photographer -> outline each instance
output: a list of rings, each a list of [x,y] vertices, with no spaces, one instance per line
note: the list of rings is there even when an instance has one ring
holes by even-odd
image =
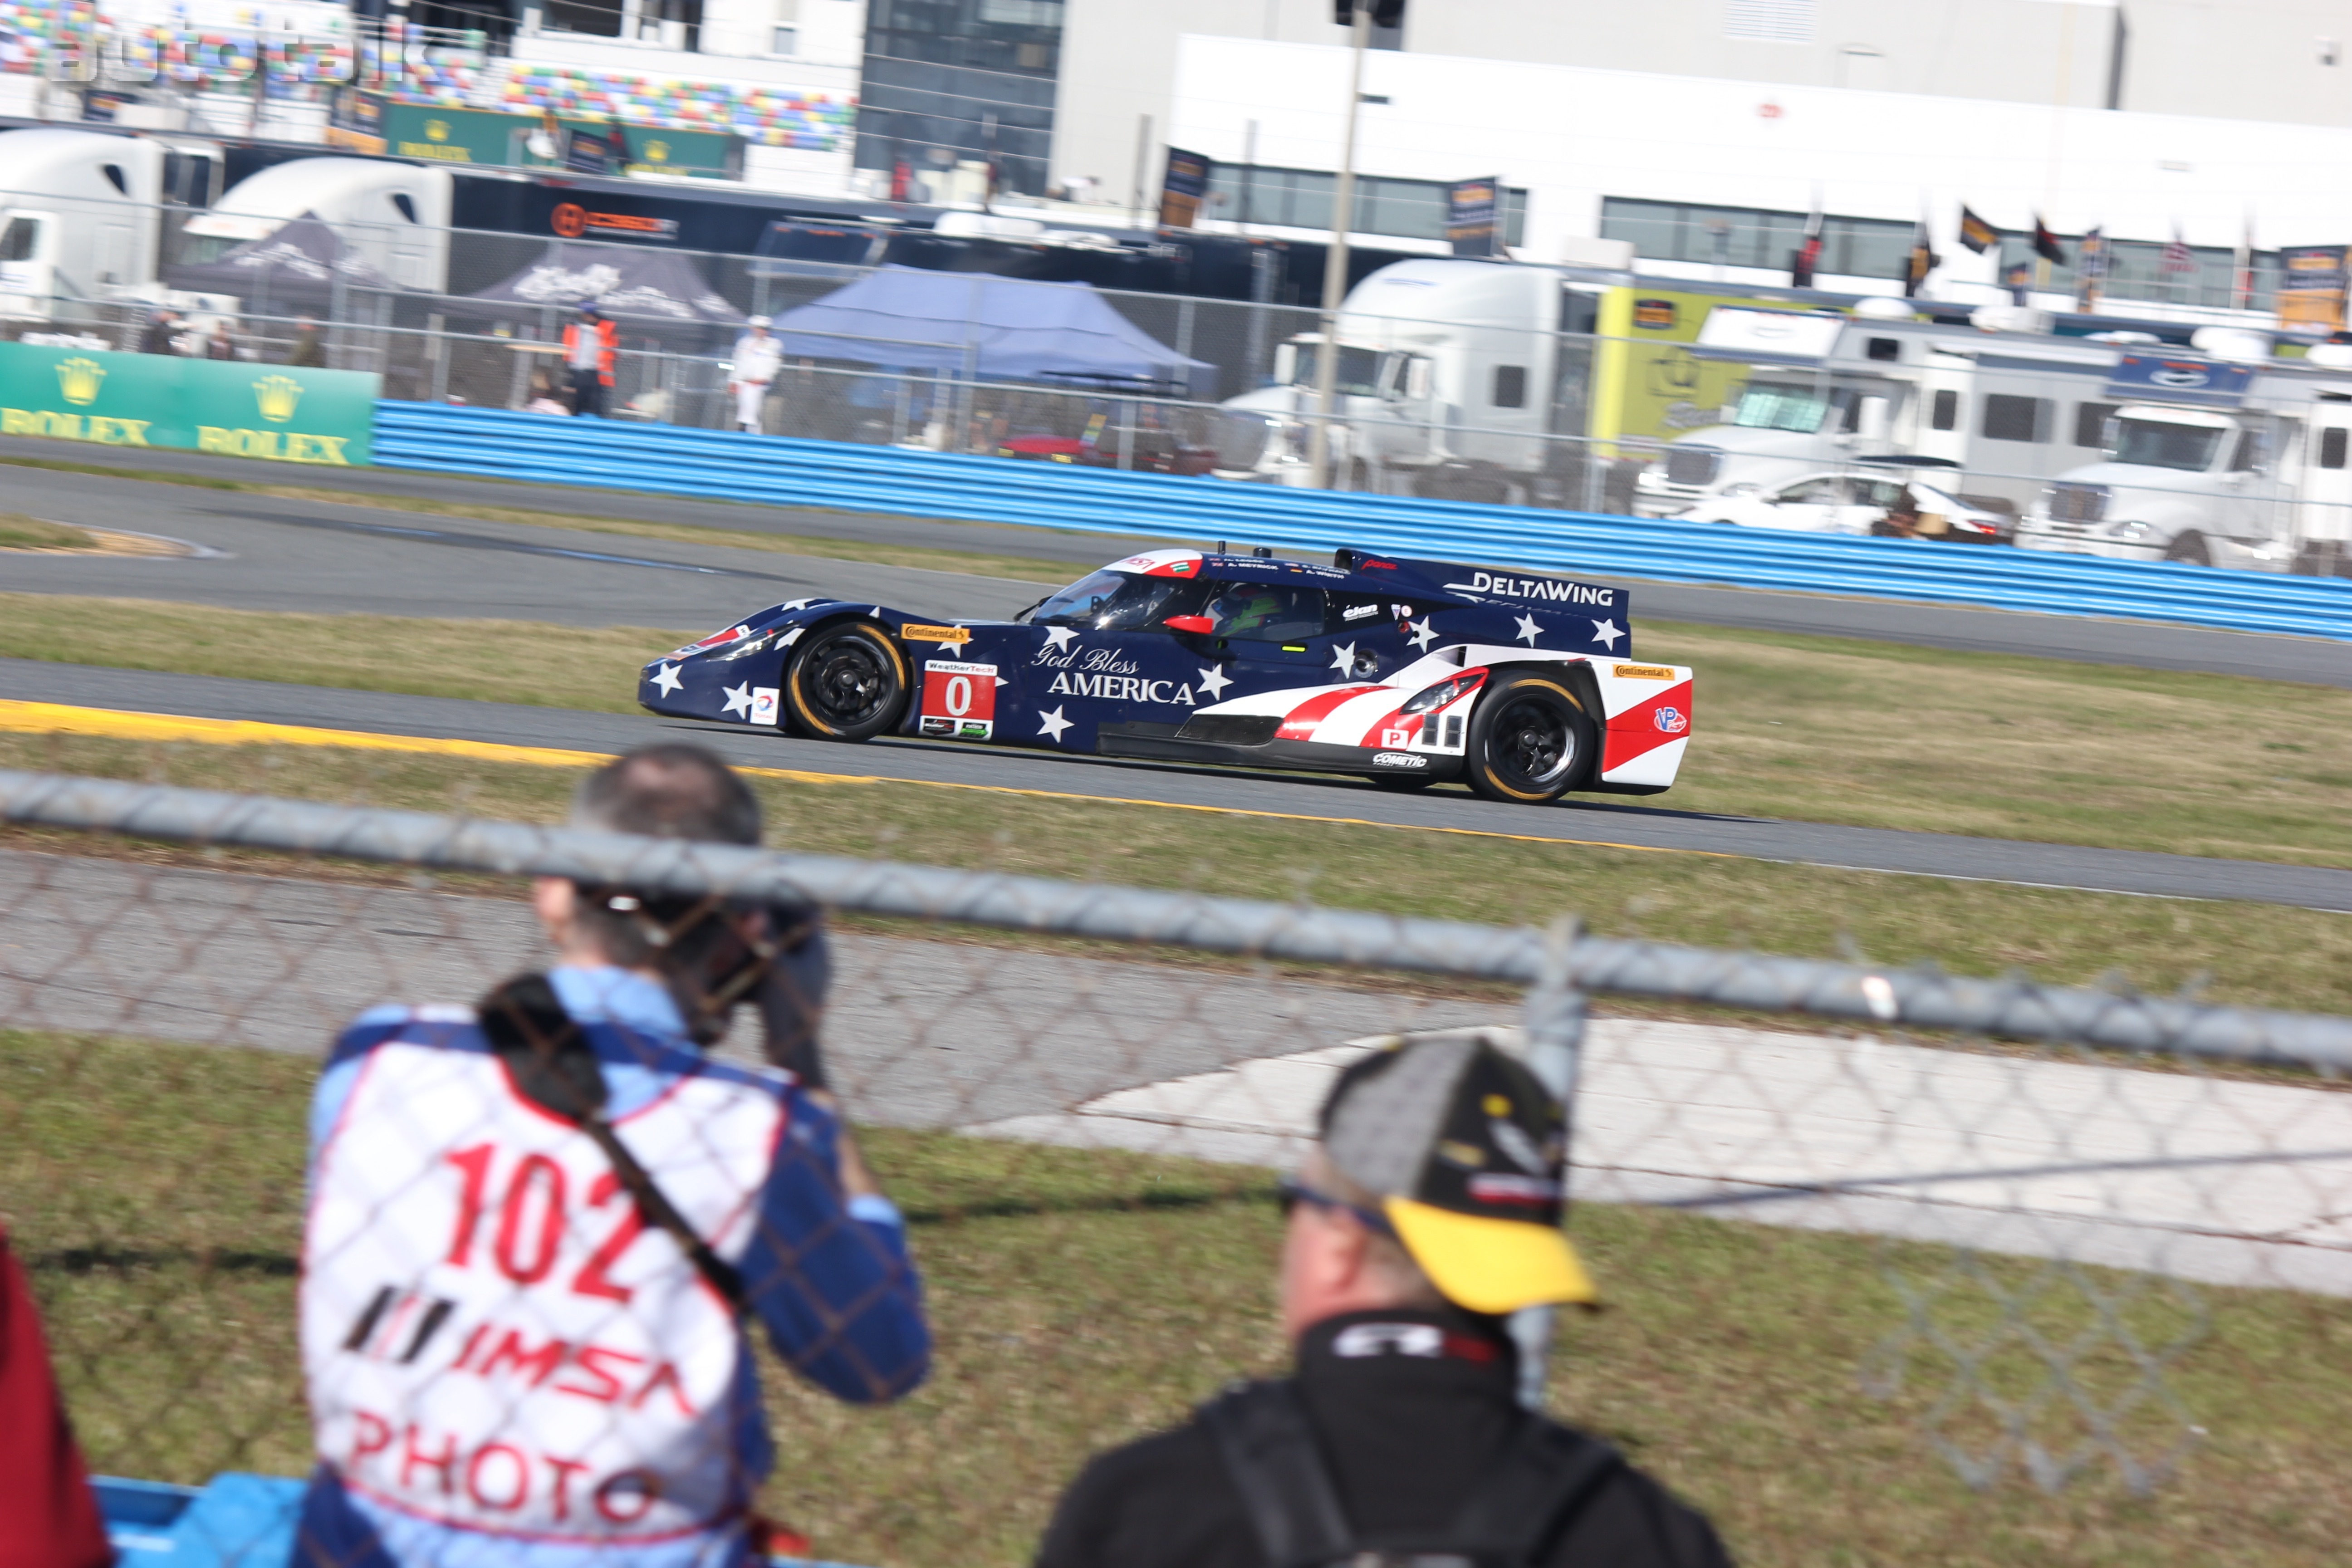
[[[751,1499],[772,1465],[749,1336],[755,1323],[795,1371],[843,1400],[870,1404],[906,1394],[926,1373],[929,1336],[900,1217],[872,1179],[826,1089],[816,1041],[828,966],[817,913],[542,878],[533,901],[559,956],[550,972],[507,981],[475,1008],[383,1008],[362,1016],[340,1040],[317,1092],[300,1310],[303,1356],[320,1459],[301,1518],[295,1563],[345,1567],[488,1562],[504,1551],[570,1564],[735,1564],[794,1542],[752,1516]],[[758,805],[739,778],[700,748],[667,744],[631,753],[583,781],[571,818],[575,827],[741,845],[759,842]],[[705,1055],[743,1002],[759,1006],[773,1070],[739,1069]]]

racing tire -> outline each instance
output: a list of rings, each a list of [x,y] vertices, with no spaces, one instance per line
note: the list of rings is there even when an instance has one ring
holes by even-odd
[[[1508,675],[1490,688],[1470,721],[1465,779],[1473,792],[1489,799],[1508,803],[1535,805],[1551,802],[1580,783],[1590,770],[1598,750],[1596,728],[1566,682],[1547,671]]]
[[[2191,530],[2176,536],[2168,546],[2163,558],[2168,562],[2209,567],[2213,564],[2210,551],[2203,535]]]
[[[866,741],[892,728],[902,715],[910,686],[906,658],[883,627],[868,621],[848,621],[824,627],[803,640],[795,651],[783,678],[786,712],[799,731],[817,739],[846,742]]]

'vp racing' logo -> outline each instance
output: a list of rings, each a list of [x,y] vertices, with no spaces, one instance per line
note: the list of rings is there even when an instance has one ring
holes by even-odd
[[[1668,734],[1681,734],[1689,728],[1689,717],[1673,706],[1662,706],[1654,710],[1654,723],[1659,731]]]

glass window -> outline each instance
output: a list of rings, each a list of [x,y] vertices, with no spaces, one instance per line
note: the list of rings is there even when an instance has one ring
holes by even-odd
[[[1958,427],[1960,395],[1955,389],[1937,390],[1934,395],[1931,417],[1931,427],[1937,431],[1950,431]]]
[[[2116,411],[2118,405],[2086,401],[2076,405],[2073,444],[2079,447],[2096,448],[2102,446],[2105,424]]]
[[[1381,355],[1375,350],[1343,345],[1339,355],[1335,390],[1351,395],[1378,396],[1381,390],[1378,382]],[[1318,384],[1318,357],[1321,345],[1301,343],[1297,347],[1296,385],[1313,389]]]
[[[1213,592],[1204,610],[1213,623],[1213,636],[1234,639],[1267,642],[1296,641],[1323,634],[1326,623],[1325,595],[1322,591],[1275,584],[1228,581],[1209,584]]]
[[[1845,483],[1835,477],[1820,477],[1800,482],[1786,489],[1774,498],[1780,504],[1829,505],[1843,504],[1845,499]]]
[[[2331,427],[2322,432],[2319,447],[2319,468],[2329,469],[2341,469],[2347,467],[2347,445],[2352,445],[2352,433],[2342,427]]]
[[[1819,431],[1832,403],[1827,394],[1810,388],[1751,382],[1741,393],[1731,422],[1735,426],[1809,434]]]
[[[1526,367],[1515,365],[1496,365],[1494,372],[1492,403],[1495,406],[1506,408],[1522,408],[1526,402]]]
[[[41,220],[28,216],[17,216],[10,219],[5,231],[0,231],[0,261],[19,262],[30,259],[36,248]]]
[[[2243,472],[2260,468],[2263,444],[2259,433],[2252,428],[2240,431],[2230,466],[2230,472]]]
[[[1985,438],[2035,444],[2047,440],[2047,426],[2043,411],[2048,400],[2009,395],[1991,394],[1985,397],[1981,433]]]
[[[2117,444],[2114,460],[2123,464],[2202,472],[2210,466],[2225,431],[2220,429],[2126,417],[2119,421]]]
[[[1045,599],[1028,617],[1033,625],[1081,626],[1098,631],[1130,631],[1150,629],[1163,623],[1169,616],[1196,612],[1207,591],[1203,584],[1188,578],[1160,578],[1105,570],[1096,572]]]

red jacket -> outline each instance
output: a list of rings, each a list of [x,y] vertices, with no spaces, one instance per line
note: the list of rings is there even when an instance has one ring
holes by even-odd
[[[0,1229],[0,1568],[101,1568],[114,1561],[97,1501],[68,1426],[49,1364],[39,1318],[23,1270],[8,1249],[5,1232]]]
[[[610,386],[614,384],[614,367],[618,333],[617,325],[610,320],[599,319],[594,327],[599,341],[598,363],[599,377],[603,384]],[[567,366],[571,362],[581,323],[574,321],[564,328],[562,344]]]

